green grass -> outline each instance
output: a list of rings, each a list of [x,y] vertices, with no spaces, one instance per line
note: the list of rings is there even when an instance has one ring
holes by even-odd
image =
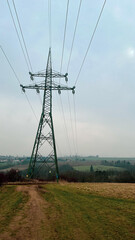
[[[10,164],[6,162],[2,163],[4,162],[0,162],[0,170],[6,169],[13,166],[15,165],[13,164],[10,163]]]
[[[51,235],[45,239],[51,240],[55,239],[64,240],[86,240],[90,239],[97,240],[112,240],[116,239],[123,240],[131,240],[135,239],[135,201],[131,200],[112,198],[97,195],[93,195],[84,191],[78,190],[73,185],[71,188],[70,184],[59,185],[53,184],[49,184],[42,187],[41,190],[41,194],[48,203],[48,207],[45,208],[46,215],[49,221],[49,224],[46,224],[45,228]]]
[[[98,171],[96,170],[103,171],[112,170],[119,171],[123,171],[124,169],[125,168],[117,167],[110,166],[98,165],[92,165],[94,169],[94,171]],[[80,171],[90,171],[90,166],[75,166],[74,169]]]
[[[19,210],[22,209],[22,208],[27,201],[28,200],[28,196],[23,194],[24,193],[16,191],[16,187],[14,186],[4,186],[0,188],[0,209],[1,207],[0,216],[0,233],[4,231],[6,227],[8,227],[9,224],[12,220],[15,215],[17,215]]]

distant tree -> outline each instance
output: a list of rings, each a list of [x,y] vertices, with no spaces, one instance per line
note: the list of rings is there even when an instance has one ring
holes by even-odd
[[[12,169],[6,173],[6,177],[7,181],[12,182],[21,181],[22,179],[20,172],[16,169]]]
[[[94,169],[92,165],[90,167],[90,172],[93,173],[94,171]]]
[[[64,164],[59,167],[59,172],[62,173],[69,172],[73,171],[73,167],[71,165],[67,164]]]
[[[5,173],[1,172],[0,173],[0,187],[3,183],[4,181],[5,183]]]

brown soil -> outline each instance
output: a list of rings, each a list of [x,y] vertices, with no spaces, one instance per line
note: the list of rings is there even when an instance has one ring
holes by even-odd
[[[4,232],[0,238],[2,240],[38,240],[49,239],[47,235],[45,238],[44,233],[45,225],[48,222],[46,218],[44,208],[48,207],[46,202],[43,200],[38,191],[38,186],[34,185],[32,186],[28,186],[22,185],[24,186],[19,186],[17,187],[17,191],[21,191],[26,193],[29,194],[29,199],[24,209],[19,211],[19,215],[15,216],[11,223],[6,232]]]

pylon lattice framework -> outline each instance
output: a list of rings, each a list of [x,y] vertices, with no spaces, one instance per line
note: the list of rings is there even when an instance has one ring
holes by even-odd
[[[48,169],[49,171],[50,167],[56,175],[57,181],[59,177],[59,171],[58,166],[57,155],[55,139],[54,129],[53,125],[52,108],[52,90],[57,90],[59,94],[60,94],[62,90],[72,90],[73,95],[75,92],[75,87],[72,87],[72,88],[56,83],[51,79],[56,78],[65,78],[66,81],[68,81],[68,77],[67,79],[68,74],[63,75],[60,73],[53,71],[52,70],[51,53],[51,49],[50,47],[49,51],[47,63],[46,70],[45,72],[39,72],[35,74],[29,73],[32,81],[33,79],[34,81],[34,77],[41,77],[45,79],[46,80],[42,82],[37,84],[29,85],[28,86],[20,85],[22,88],[23,92],[25,92],[25,89],[36,89],[37,93],[39,93],[41,89],[42,90],[44,91],[42,109],[41,115],[39,123],[35,140],[30,160],[28,171],[28,176],[29,178],[33,178],[38,177],[39,173],[44,170],[43,166],[45,165]],[[50,151],[48,155],[47,156],[43,156],[40,152],[41,147],[45,146],[46,142],[50,147]]]

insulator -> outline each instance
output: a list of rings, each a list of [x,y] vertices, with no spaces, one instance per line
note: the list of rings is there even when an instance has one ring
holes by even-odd
[[[58,84],[58,93],[61,94],[60,84],[59,86]]]
[[[30,78],[33,82],[34,79],[33,76],[31,74]]]
[[[59,89],[58,88],[58,93],[61,94],[61,90]]]
[[[33,76],[31,72],[29,72],[30,76],[30,78],[33,82],[34,79]]]
[[[67,78],[68,74],[67,72],[65,75],[65,81],[68,82],[68,76]]]
[[[36,91],[39,95],[40,92],[39,89],[37,87]]]
[[[22,90],[25,94],[25,90],[22,86]]]
[[[68,82],[68,78],[66,77],[65,76],[65,81]]]
[[[73,87],[72,92],[74,95],[75,93],[75,87]]]

